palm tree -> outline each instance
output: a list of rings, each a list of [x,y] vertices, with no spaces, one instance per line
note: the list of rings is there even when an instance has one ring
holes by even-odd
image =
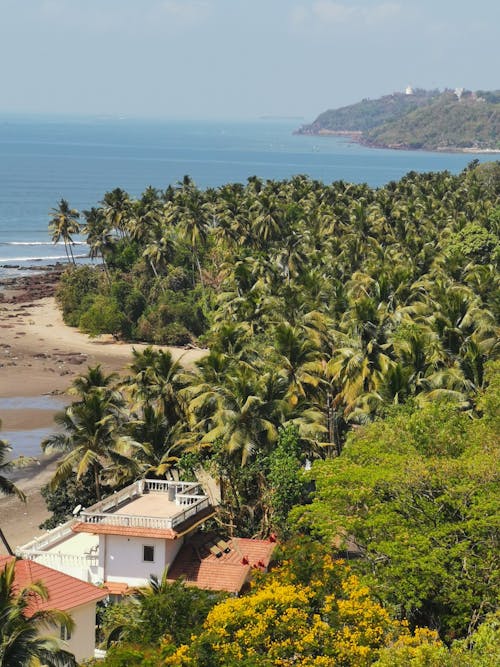
[[[287,387],[286,381],[282,376],[280,386],[273,382],[273,387],[279,392],[265,393],[269,386],[269,373],[262,374],[241,362],[226,375],[223,384],[213,389],[213,395],[207,393],[206,400],[216,399],[214,405],[215,409],[209,430],[201,437],[201,445],[208,445],[221,440],[225,448],[231,454],[239,454],[243,466],[247,459],[260,450],[266,451],[276,439],[278,426],[282,421],[282,413],[286,409],[284,400]]]
[[[25,502],[26,498],[25,494],[10,480],[2,474],[0,474],[0,493],[6,495],[17,495],[19,499]],[[11,448],[5,440],[0,439],[0,473],[8,472],[14,467],[13,462],[7,461],[6,457]],[[1,427],[1,420],[0,425]]]
[[[119,460],[122,465],[127,463],[121,456],[118,447],[123,419],[123,398],[117,392],[107,389],[95,388],[82,396],[81,400],[77,401],[55,416],[56,423],[63,428],[63,432],[54,434],[45,439],[41,444],[43,451],[60,450],[66,454],[59,462],[50,484],[52,488],[56,488],[63,482],[76,472],[78,480],[90,469],[93,473],[96,498],[101,499],[101,487],[100,472],[114,461]]]
[[[147,347],[142,351],[133,350],[133,360],[129,367],[133,374],[128,378],[126,385],[132,396],[139,404],[152,404],[158,406],[170,424],[174,425],[184,417],[184,413],[180,391],[187,383],[187,378],[183,372],[179,361],[174,361],[171,353],[167,350],[156,350],[151,347]]]
[[[298,327],[293,327],[286,323],[282,323],[276,328],[275,337],[275,348],[278,355],[278,363],[289,383],[288,394],[290,403],[295,406],[300,400],[305,399],[308,394],[309,390],[316,388],[319,384],[322,367],[320,360],[319,340],[313,336],[311,331],[307,332],[303,329]]]
[[[174,468],[185,449],[181,421],[174,425],[170,424],[160,408],[147,404],[143,408],[141,415],[127,424],[127,430],[132,439],[133,445],[129,444],[126,450],[121,450],[125,455],[135,460],[140,470],[140,475],[144,477],[164,478]]]
[[[48,593],[42,582],[33,583],[28,587],[18,590],[15,581],[16,559],[11,559],[0,573],[0,667],[34,667],[42,665],[49,667],[76,667],[77,663],[74,656],[61,648],[59,641],[54,637],[43,634],[50,628],[58,629],[62,627],[70,631],[74,628],[74,623],[65,611],[47,610],[32,611],[33,600],[37,598],[45,603],[48,599]]]
[[[89,210],[84,210],[83,213],[86,222],[81,231],[87,235],[87,242],[90,248],[90,258],[94,259],[100,256],[102,260],[106,273],[109,279],[107,260],[109,255],[112,253],[115,241],[112,234],[102,208],[97,208],[93,207]]]
[[[113,385],[118,378],[118,374],[114,372],[109,374],[104,373],[100,364],[95,365],[97,366],[88,367],[87,372],[75,378],[68,392],[72,395],[76,395],[83,399],[86,395],[95,390],[107,391],[113,391]],[[117,394],[116,399],[119,403],[119,398]]]
[[[205,247],[207,239],[208,229],[207,217],[209,212],[199,192],[193,188],[193,185],[180,191],[177,200],[178,227],[180,236],[189,246],[191,251],[193,270],[193,285],[195,284],[194,275],[194,266],[196,265],[199,275],[202,288],[204,284],[198,250]]]
[[[130,199],[128,193],[120,188],[115,189],[105,194],[101,203],[103,206],[103,212],[109,229],[118,231],[121,236],[124,237],[129,235],[129,225],[131,214],[131,208],[132,204]]]
[[[80,230],[80,226],[78,222],[79,212],[75,209],[70,208],[69,204],[65,199],[61,199],[58,207],[51,210],[51,221],[49,224],[49,230],[51,233],[53,243],[57,243],[62,239],[64,243],[67,257],[69,262],[71,257],[71,262],[75,263],[72,247],[73,243],[72,234],[78,234]]]

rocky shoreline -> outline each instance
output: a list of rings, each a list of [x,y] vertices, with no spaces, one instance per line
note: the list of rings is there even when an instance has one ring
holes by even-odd
[[[55,296],[56,290],[62,274],[66,270],[67,266],[59,263],[41,268],[35,267],[31,267],[32,274],[26,275],[4,278],[0,278],[0,303],[17,304],[24,304],[47,297],[51,297]],[[14,265],[3,265],[0,268],[13,269],[19,268]]]

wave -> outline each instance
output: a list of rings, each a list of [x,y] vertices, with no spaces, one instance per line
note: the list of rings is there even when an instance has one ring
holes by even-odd
[[[25,246],[39,246],[44,245],[54,247],[66,245],[62,242],[55,243],[46,241],[32,241],[28,242],[22,241],[14,241],[12,242],[0,242],[0,245]],[[75,241],[67,245],[76,245],[86,245],[86,242],[82,241]]]
[[[37,257],[0,257],[0,264],[9,264],[23,262],[37,262],[48,261],[67,260],[67,255],[61,255],[53,256],[47,255],[49,256]],[[88,257],[88,254],[79,254],[74,256],[75,259],[79,259]]]

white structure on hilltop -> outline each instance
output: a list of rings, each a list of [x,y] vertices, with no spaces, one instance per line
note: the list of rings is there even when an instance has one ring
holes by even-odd
[[[408,85],[405,90],[405,95],[412,95],[414,94],[414,90],[413,90],[412,86]]]
[[[140,480],[83,511],[75,518],[42,536],[17,549],[17,556],[32,560],[87,582],[104,585],[111,595],[121,595],[133,588],[147,584],[152,574],[161,577],[166,568],[173,579],[182,576],[187,582],[199,587],[238,593],[250,576],[252,567],[267,569],[274,547],[273,540],[253,540],[236,538],[226,541],[215,535],[197,532],[200,526],[216,513],[214,507],[198,482],[147,480]]]

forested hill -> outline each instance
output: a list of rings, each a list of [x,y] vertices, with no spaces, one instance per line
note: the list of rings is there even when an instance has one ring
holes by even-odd
[[[374,100],[364,99],[357,103],[336,109],[331,109],[321,113],[311,125],[304,125],[298,130],[298,134],[318,134],[344,132],[364,132],[401,117],[407,113],[429,103],[439,96],[439,91],[428,91],[417,89],[412,96],[401,93],[393,93]]]
[[[365,145],[401,149],[456,150],[472,149],[483,150],[500,150],[500,91],[479,91],[475,93],[464,91],[458,94],[449,90],[443,92],[416,90],[412,94],[396,93],[384,96],[376,100],[364,100],[356,104],[324,112],[310,125],[303,126],[298,130],[299,134],[331,134],[351,133],[359,135],[359,141]]]

